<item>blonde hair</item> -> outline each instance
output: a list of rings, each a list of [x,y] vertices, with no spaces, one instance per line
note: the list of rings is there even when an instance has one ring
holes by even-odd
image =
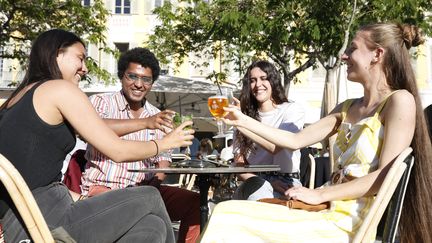
[[[412,144],[415,162],[409,182],[407,190],[401,217],[400,230],[401,242],[432,242],[432,232],[430,228],[432,213],[432,208],[429,204],[432,194],[430,190],[432,187],[432,165],[429,160],[432,158],[432,147],[428,132],[423,110],[418,92],[415,74],[411,64],[409,49],[422,44],[424,41],[422,30],[413,25],[389,23],[379,23],[365,26],[359,29],[368,33],[369,47],[372,48],[380,47],[385,49],[385,53],[383,63],[383,67],[387,80],[389,86],[394,90],[405,89],[411,93],[414,97],[416,102],[416,123],[414,136]]]

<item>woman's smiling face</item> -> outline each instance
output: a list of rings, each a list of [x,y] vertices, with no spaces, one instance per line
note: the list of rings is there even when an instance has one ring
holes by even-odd
[[[85,76],[87,74],[88,70],[85,64],[86,50],[84,46],[78,42],[68,47],[63,50],[59,50],[59,54],[57,56],[57,63],[62,75],[62,78],[68,81],[70,81],[77,85],[84,75]]]
[[[361,31],[356,34],[350,45],[342,56],[342,60],[347,64],[347,78],[352,81],[359,82],[366,80],[369,74],[369,71],[374,63],[376,62],[375,52],[376,51],[367,46],[368,42],[367,38],[369,33],[364,31]]]
[[[250,86],[252,94],[256,99],[260,105],[261,105],[267,102],[271,102],[272,104],[271,96],[272,92],[272,88],[270,83],[268,79],[267,73],[266,73],[259,68],[257,67],[256,67],[251,70],[250,75]]]

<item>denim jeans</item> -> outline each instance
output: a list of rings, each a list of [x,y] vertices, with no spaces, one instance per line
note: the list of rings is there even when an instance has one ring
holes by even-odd
[[[78,242],[175,242],[170,219],[167,213],[160,195],[156,188],[149,186],[144,186],[115,190],[90,198],[74,202],[71,197],[66,186],[60,183],[53,183],[47,186],[38,188],[32,191],[42,213],[50,229],[53,229],[61,226]],[[30,238],[21,219],[16,217],[15,210],[10,209],[6,214],[2,220],[3,227],[5,238],[5,242],[20,242]]]

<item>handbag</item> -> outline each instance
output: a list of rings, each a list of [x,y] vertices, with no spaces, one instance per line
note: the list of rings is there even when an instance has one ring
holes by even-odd
[[[319,204],[316,205],[308,204],[304,202],[297,200],[292,200],[294,199],[287,200],[275,198],[263,198],[258,200],[260,202],[283,205],[290,208],[291,209],[299,209],[314,212],[320,211],[326,209],[330,208],[330,202],[326,202]]]

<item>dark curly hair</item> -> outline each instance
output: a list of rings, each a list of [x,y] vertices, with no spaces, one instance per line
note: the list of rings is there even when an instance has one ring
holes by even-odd
[[[242,80],[242,90],[240,95],[240,99],[241,111],[245,114],[259,121],[261,120],[259,116],[258,110],[260,105],[253,94],[250,86],[251,70],[257,67],[267,74],[267,78],[272,88],[271,100],[272,100],[274,104],[281,104],[288,101],[283,88],[280,74],[276,68],[273,64],[267,61],[263,60],[256,60],[249,66]],[[246,158],[246,155],[250,153],[255,151],[252,140],[242,134],[237,130],[235,134],[236,138],[235,142],[236,146],[239,150],[240,154]]]
[[[152,77],[153,81],[157,80],[159,76],[160,72],[160,68],[158,59],[155,56],[148,48],[137,47],[129,50],[123,53],[120,57],[118,64],[118,69],[117,74],[120,80],[123,78],[124,74],[130,63],[137,63],[144,67],[152,69]]]

